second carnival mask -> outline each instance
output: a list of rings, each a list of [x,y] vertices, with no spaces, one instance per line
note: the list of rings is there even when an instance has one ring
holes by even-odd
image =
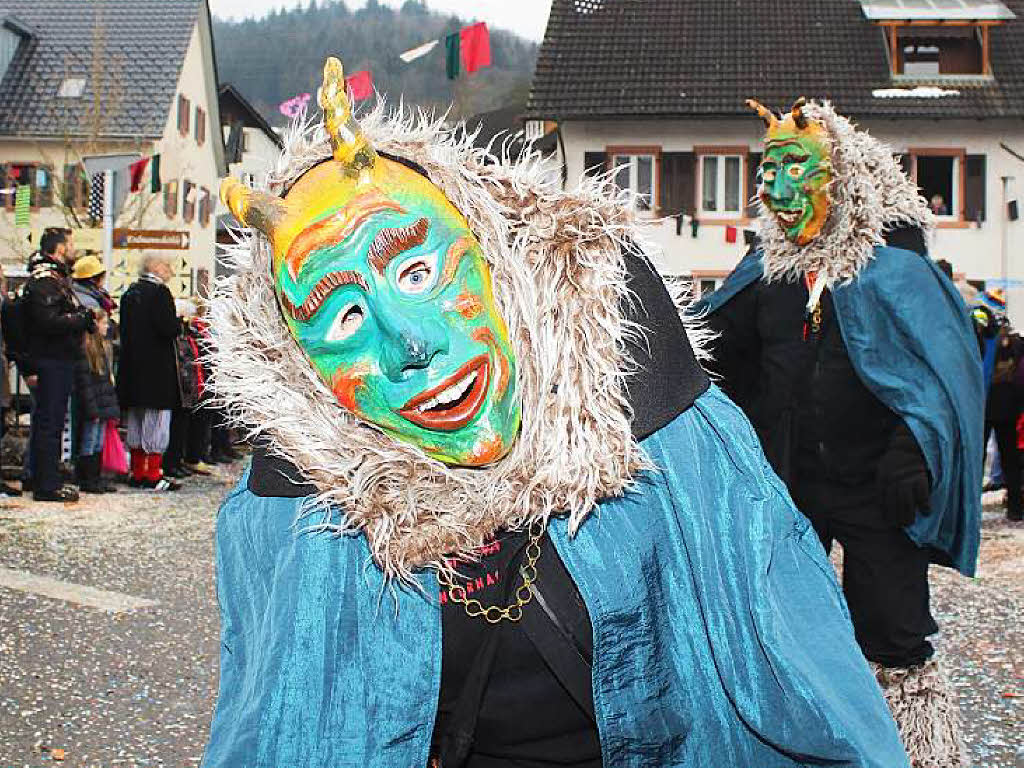
[[[749,105],[759,113],[767,125],[763,158],[760,165],[761,200],[772,213],[788,240],[799,246],[807,245],[822,232],[829,213],[828,189],[833,177],[829,140],[825,127],[805,117],[802,98],[793,107],[790,113],[781,119],[758,102],[748,101]]]
[[[271,243],[274,285],[287,328],[342,407],[395,438],[416,445],[433,458],[453,465],[482,466],[500,459],[512,448],[520,423],[515,361],[506,327],[494,301],[489,266],[463,215],[427,177],[400,162],[376,155],[351,115],[341,62],[328,58],[318,96],[334,157],[311,168],[280,198],[253,190],[231,178],[222,183],[221,196],[237,218],[265,234]]]

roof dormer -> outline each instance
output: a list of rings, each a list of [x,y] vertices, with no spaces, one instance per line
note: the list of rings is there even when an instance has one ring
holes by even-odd
[[[987,0],[860,0],[865,17],[884,29],[891,75],[894,80],[928,81],[970,78],[987,79],[992,77],[990,53],[990,29],[1016,17],[1003,2]]]
[[[22,42],[30,40],[35,36],[32,28],[22,22],[12,15],[8,15],[0,23],[0,79],[2,79]]]

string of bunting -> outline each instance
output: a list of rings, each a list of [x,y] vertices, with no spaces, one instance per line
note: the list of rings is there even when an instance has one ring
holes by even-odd
[[[470,75],[492,64],[489,31],[485,22],[478,22],[444,37],[445,51],[445,73],[448,80],[455,80],[462,74]],[[346,79],[351,99],[359,102],[373,95],[373,78],[369,69],[351,74]],[[277,109],[288,118],[293,118],[306,110],[312,97],[310,93],[302,93],[282,102]],[[399,54],[399,58],[407,64],[426,56],[439,46],[443,38],[436,38]]]

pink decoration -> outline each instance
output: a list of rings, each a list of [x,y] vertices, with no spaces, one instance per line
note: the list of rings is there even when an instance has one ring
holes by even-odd
[[[306,109],[306,107],[311,98],[311,93],[303,93],[292,98],[284,102],[279,105],[279,111],[286,116],[290,118],[294,118]]]

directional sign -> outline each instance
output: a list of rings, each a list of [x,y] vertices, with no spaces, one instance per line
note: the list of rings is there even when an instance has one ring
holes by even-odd
[[[166,230],[147,230],[114,228],[113,233],[113,248],[118,249],[180,250],[188,250],[190,243],[190,235],[188,231]]]

